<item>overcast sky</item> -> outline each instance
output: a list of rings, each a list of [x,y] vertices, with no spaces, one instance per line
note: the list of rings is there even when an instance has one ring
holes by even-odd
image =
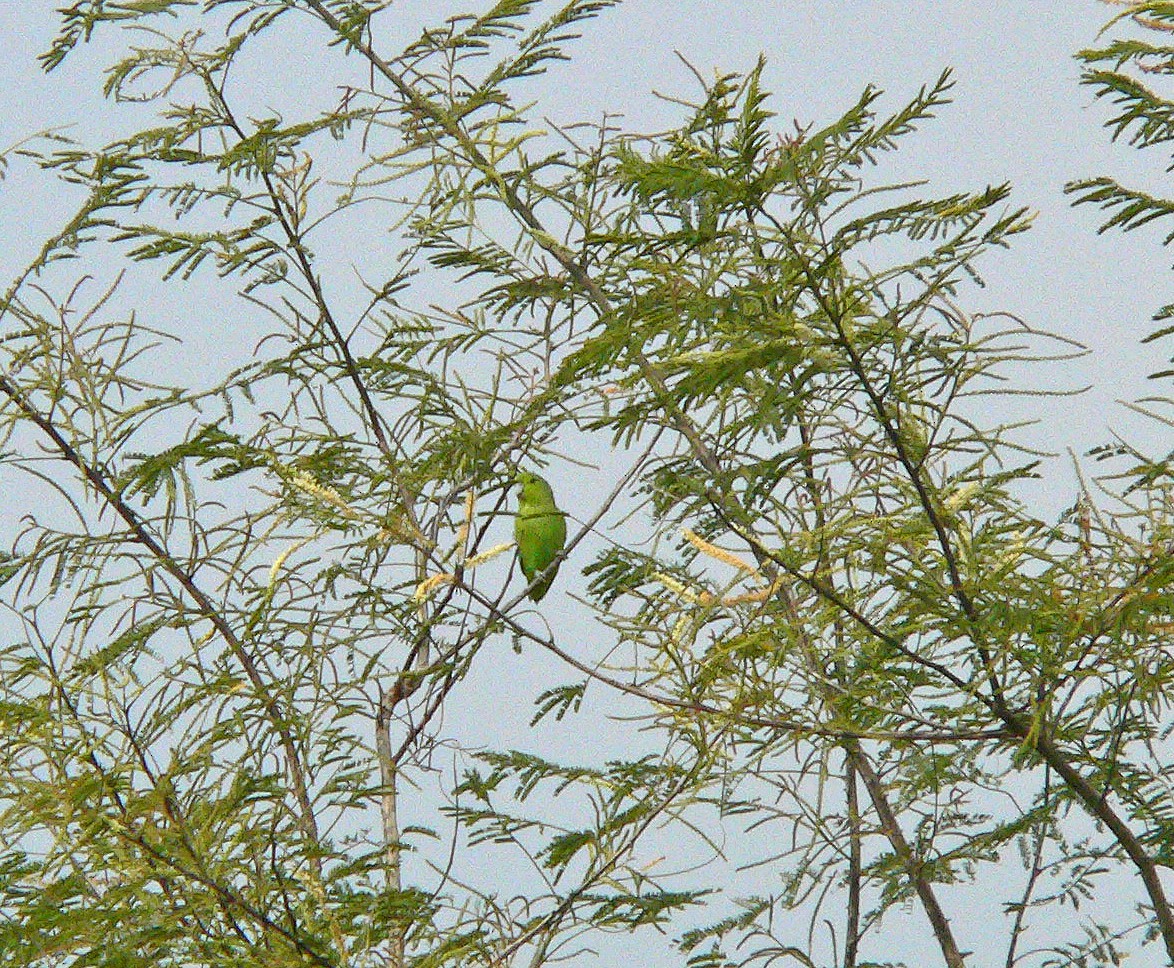
[[[588,25],[571,62],[552,73],[552,114],[558,121],[597,119],[603,112],[622,113],[630,130],[652,130],[679,120],[677,110],[652,94],[693,95],[697,88],[680,56],[703,73],[746,70],[761,52],[768,57],[766,84],[781,121],[827,123],[847,108],[870,82],[888,92],[883,107],[896,107],[949,66],[955,70],[954,103],[903,145],[891,168],[896,178],[924,177],[943,192],[1011,181],[1014,201],[1039,211],[1034,230],[984,265],[987,291],[972,298],[970,309],[1008,309],[1036,326],[1079,339],[1095,351],[1088,360],[1057,376],[1057,385],[1095,384],[1081,400],[1031,405],[1042,419],[1041,442],[1052,439],[1057,449],[1086,447],[1094,427],[1109,425],[1147,432],[1112,403],[1153,391],[1144,378],[1162,362],[1161,347],[1138,345],[1154,309],[1170,299],[1169,255],[1160,248],[1158,230],[1095,236],[1098,214],[1091,208],[1072,210],[1061,190],[1066,180],[1108,172],[1156,189],[1162,183],[1161,158],[1109,143],[1103,126],[1109,110],[1080,85],[1073,52],[1094,42],[1111,9],[1092,0],[1047,4],[999,0],[964,2],[685,0],[629,0]],[[7,108],[0,118],[0,149],[41,128],[66,126],[77,139],[109,137],[112,113],[103,106],[92,71],[110,58],[100,31],[96,47],[47,77],[34,61],[52,36],[55,0],[1,4],[0,72]],[[7,276],[35,252],[58,210],[51,195],[32,198],[17,172],[0,191],[0,215],[8,235],[0,266]],[[280,68],[264,79],[266,104],[305,93],[295,81],[314,48],[280,52]],[[396,8],[395,26],[406,40],[444,12],[473,5],[406,0]]]

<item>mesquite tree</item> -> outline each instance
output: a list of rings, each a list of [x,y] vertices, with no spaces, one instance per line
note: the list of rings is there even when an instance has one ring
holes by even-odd
[[[967,310],[985,252],[1009,244],[1031,221],[1004,185],[937,197],[921,181],[880,182],[874,165],[949,105],[948,72],[893,109],[870,87],[837,119],[782,122],[771,111],[762,62],[680,93],[672,130],[640,136],[607,119],[544,120],[542,86],[607,0],[507,1],[435,24],[396,47],[389,0],[172,0],[116,4],[94,0],[64,9],[44,66],[55,69],[94,39],[119,49],[103,85],[123,132],[98,148],[46,134],[7,158],[58,180],[77,208],[6,291],[2,312],[3,477],[13,528],[1,575],[7,617],[0,659],[0,946],[15,964],[584,965],[633,935],[645,964],[857,966],[925,956],[950,964],[1083,964],[1147,945],[1174,958],[1174,918],[1163,877],[1174,836],[1166,767],[1174,538],[1169,463],[1120,447],[1110,478],[1086,485],[1059,521],[1031,510],[1040,461],[998,417],[1001,395],[1034,389],[1024,360],[1060,367],[1074,347],[1015,317]],[[516,472],[539,468],[552,481],[569,526],[557,581],[538,607],[528,601],[511,545]],[[529,696],[532,743],[499,742],[517,695]],[[294,53],[313,66],[289,84]]]

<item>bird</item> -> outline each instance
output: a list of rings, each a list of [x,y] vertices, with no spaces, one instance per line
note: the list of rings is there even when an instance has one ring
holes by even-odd
[[[521,569],[528,583],[533,583],[559,555],[566,543],[566,521],[564,513],[556,505],[552,490],[548,482],[538,475],[525,471],[518,471],[513,482],[521,487],[515,519],[515,535]],[[545,596],[558,571],[557,563],[528,593],[535,603]]]

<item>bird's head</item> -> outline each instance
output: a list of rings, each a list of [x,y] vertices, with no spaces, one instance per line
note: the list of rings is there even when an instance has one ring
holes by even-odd
[[[541,477],[529,471],[520,470],[515,474],[513,483],[522,489],[521,496],[523,500],[534,501],[546,499],[553,500],[553,493],[549,484]]]

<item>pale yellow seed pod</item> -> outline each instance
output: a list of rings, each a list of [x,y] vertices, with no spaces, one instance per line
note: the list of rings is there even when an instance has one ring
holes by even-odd
[[[315,539],[317,535],[311,535],[296,542],[280,553],[271,566],[269,573],[269,580],[268,584],[271,590],[276,583],[281,568],[291,555]]]
[[[727,597],[722,599],[722,604],[729,605],[755,603],[762,603],[769,600],[773,596],[780,586],[780,582],[776,582],[768,586],[764,586],[746,593]]]
[[[464,507],[464,518],[454,541],[454,546],[459,547],[463,547],[470,533],[474,507],[475,497],[474,493],[471,489],[466,495]]]
[[[476,555],[472,556],[464,561],[464,567],[471,569],[482,563],[491,559],[515,547],[516,542],[511,541],[496,545]]]
[[[345,502],[339,494],[331,489],[322,485],[303,473],[297,473],[291,478],[291,482],[301,490],[332,506],[344,516],[350,519],[357,519],[360,515]]]
[[[693,604],[710,605],[716,600],[712,594],[703,590],[694,590],[671,576],[661,572],[655,572],[652,576],[670,591],[683,600]]]
[[[748,574],[758,574],[758,568],[747,563],[733,554],[706,541],[688,528],[681,530],[684,537],[702,553],[716,560],[720,561]]]
[[[977,482],[971,482],[962,486],[955,491],[945,500],[944,504],[946,508],[952,511],[956,511],[966,506],[970,503],[970,499],[978,493],[981,489],[981,485]]]
[[[418,584],[413,594],[413,602],[423,602],[440,586],[455,580],[455,576],[450,573],[441,573],[429,577]]]

